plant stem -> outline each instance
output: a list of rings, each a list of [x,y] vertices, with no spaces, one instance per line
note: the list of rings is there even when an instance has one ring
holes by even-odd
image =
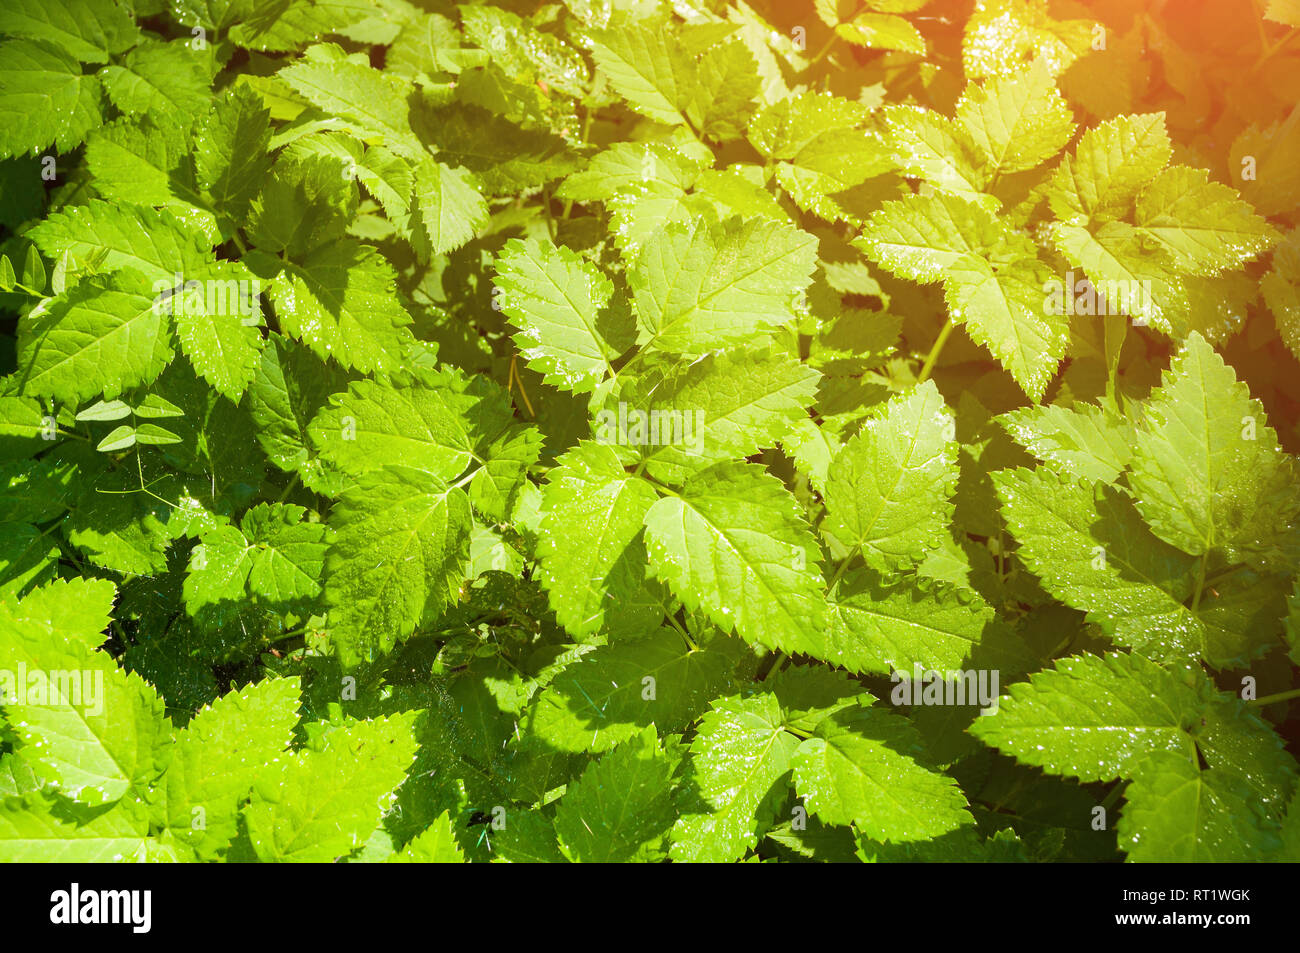
[[[1252,69],[1252,72],[1256,71],[1275,55],[1287,46],[1298,35],[1300,35],[1300,27],[1295,27],[1288,34],[1276,43],[1268,47],[1257,61]]]
[[[1206,586],[1211,587],[1215,586],[1221,581],[1232,576],[1246,567],[1246,563],[1237,563],[1220,570],[1213,574],[1207,575],[1205,581]]]
[[[809,62],[809,68],[820,62],[827,54],[832,47],[838,36],[833,30],[826,41]]]
[[[783,651],[778,651],[773,658],[773,662],[764,675],[762,680],[765,680],[775,674],[784,662],[788,660],[788,655]]]
[[[480,466],[453,484],[451,488],[460,488],[471,482],[484,468]]]
[[[517,383],[525,406],[530,416],[536,418],[536,413],[527,394],[521,377],[518,372],[516,364],[517,355],[512,355],[509,374],[508,387],[508,392],[511,388],[512,384]]]
[[[1205,580],[1206,562],[1208,558],[1208,554],[1202,558],[1200,563],[1195,591],[1191,607],[1193,615],[1197,612],[1204,588]]]
[[[281,633],[273,637],[267,639],[267,644],[274,644],[294,637],[301,636],[309,630],[309,626],[304,625],[295,629]]]
[[[542,202],[545,213],[546,221],[548,228],[548,233],[553,243],[556,239],[558,234],[558,228],[552,213],[551,204],[551,194],[549,190],[543,190],[542,195]]]
[[[300,475],[296,471],[286,487],[277,499],[276,503],[283,503],[298,484]]]
[[[851,551],[840,563],[827,588],[828,592],[833,591],[837,583],[839,582],[851,561],[856,554]]]
[[[1107,795],[1100,806],[1104,809],[1109,810],[1115,803],[1126,786],[1120,781],[1112,789]]]
[[[951,334],[954,326],[951,314],[940,332],[924,362],[918,378],[918,382],[923,382],[928,379],[937,359]]]
[[[1300,698],[1300,689],[1293,689],[1287,691],[1276,693],[1252,700],[1252,704],[1263,706],[1296,698]]]
[[[1107,396],[1120,406],[1121,397],[1118,390],[1118,367],[1121,353],[1128,328],[1128,318],[1122,317],[1105,321],[1103,328],[1105,357],[1107,365]]]
[[[683,638],[692,652],[698,651],[698,646],[690,636],[684,627],[670,614],[664,614],[667,620],[679,633]]]

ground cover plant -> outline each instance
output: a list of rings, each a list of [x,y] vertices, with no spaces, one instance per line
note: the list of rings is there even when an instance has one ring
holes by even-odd
[[[1292,0],[816,0],[572,0],[548,4],[395,0],[4,0],[0,34],[0,859],[115,861],[1298,861],[1297,699],[1300,695],[1300,416],[1300,7]]]

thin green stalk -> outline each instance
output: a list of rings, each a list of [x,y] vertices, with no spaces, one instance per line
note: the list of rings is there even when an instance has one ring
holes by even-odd
[[[689,650],[693,652],[698,651],[698,646],[683,626],[670,614],[666,614],[665,617],[668,621],[679,633],[688,645]]]
[[[834,44],[835,40],[838,39],[838,35],[833,30],[826,41],[809,62],[809,68],[819,63],[828,53]]]
[[[1300,698],[1300,689],[1293,689],[1287,691],[1271,694],[1252,700],[1252,704],[1263,706],[1293,699]]]
[[[297,486],[299,482],[300,475],[295,471],[286,487],[277,499],[276,503],[283,503]]]
[[[291,638],[303,635],[309,630],[310,626],[304,625],[295,629],[281,633],[273,637],[267,638],[267,644],[273,644],[287,640]]]
[[[924,362],[918,378],[918,382],[923,382],[928,379],[937,360],[951,334],[954,327],[953,319],[950,315],[939,334]]]
[[[462,488],[469,483],[485,468],[479,467],[463,477],[455,483],[453,484],[451,488]]]
[[[844,574],[856,553],[851,551],[840,563],[828,586],[828,592],[833,590]]]
[[[762,680],[766,680],[777,672],[784,662],[788,661],[789,656],[783,651],[778,651],[775,656],[772,664],[764,675]]]
[[[1125,784],[1121,782],[1117,782],[1110,792],[1107,795],[1100,806],[1107,811],[1117,802],[1121,794],[1125,788]]]
[[[1195,614],[1198,610],[1199,605],[1205,585],[1206,564],[1208,557],[1208,553],[1202,559],[1199,566],[1196,587],[1191,607],[1192,614]]]

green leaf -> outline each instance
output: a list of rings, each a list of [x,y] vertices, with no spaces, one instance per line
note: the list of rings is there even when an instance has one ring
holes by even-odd
[[[0,603],[0,646],[6,659],[28,678],[20,687],[17,673],[9,670],[0,685],[7,721],[20,743],[19,755],[42,778],[57,785],[64,794],[91,803],[109,803],[122,797],[132,786],[141,791],[159,775],[167,763],[169,727],[165,721],[163,702],[137,675],[120,670],[112,657],[75,640],[55,649],[50,630],[37,619],[26,619],[22,603],[16,612]]]
[[[228,24],[239,21],[229,32],[232,43],[250,50],[281,52],[297,50],[325,34],[346,29],[360,23],[374,14],[375,7],[364,0],[331,0],[319,3],[309,3],[302,0],[271,0],[265,3],[252,2],[245,6],[246,0],[230,0],[230,8],[224,8],[225,0],[185,0],[193,3],[204,2],[213,5],[208,15],[213,20]]]
[[[331,357],[345,367],[365,372],[394,369],[398,365],[404,344],[412,339],[407,327],[412,321],[396,293],[393,268],[373,249],[345,239],[316,249],[305,257],[301,264],[288,263],[273,279],[269,292],[284,331],[306,344],[323,360]],[[255,272],[265,277],[267,269],[249,262]]]
[[[637,735],[645,726],[653,725],[663,733],[682,731],[706,709],[710,699],[735,689],[732,656],[720,647],[691,648],[673,629],[662,628],[644,637],[599,647],[567,667],[539,694],[526,722],[530,732],[555,750],[574,752],[603,752]]]
[[[802,742],[791,758],[795,786],[810,812],[829,824],[852,824],[860,831],[878,841],[916,841],[938,837],[972,822],[964,796],[954,780],[918,764],[914,756],[921,751],[920,736],[904,718],[870,708],[847,711],[820,721],[814,736]]]
[[[201,270],[210,260],[210,245],[204,233],[168,209],[158,210],[125,202],[93,199],[83,205],[66,207],[48,216],[27,233],[45,257],[57,261],[66,253],[81,265],[95,264],[95,271],[108,273],[131,268],[151,281],[171,287]]]
[[[702,158],[693,151],[689,152],[670,143],[652,142],[617,142],[593,156],[585,168],[568,176],[555,191],[558,198],[583,202],[605,201],[618,194],[656,185],[683,191],[691,186],[703,168]]]
[[[401,384],[363,380],[355,382],[312,421],[307,431],[325,459],[349,474],[359,475],[389,464],[414,467],[447,482],[457,479],[475,459],[485,454],[484,438],[495,436],[511,418],[505,395],[488,381],[471,379],[451,369],[436,372],[420,371]]]
[[[219,238],[214,218],[206,206],[197,186],[188,141],[182,129],[167,123],[156,124],[147,118],[133,120],[126,117],[95,131],[87,140],[86,163],[92,174],[96,193],[108,201],[126,201],[143,205],[172,207],[186,221],[208,234],[214,244]]]
[[[871,417],[830,463],[825,493],[826,509],[825,530],[846,546],[860,549],[867,564],[886,570],[912,564],[938,546],[947,529],[953,509],[950,500],[958,475],[955,446],[952,441],[955,422],[933,382],[925,381],[910,393],[893,398],[878,417]]]
[[[1198,749],[1209,767],[1233,774],[1253,791],[1253,801],[1271,814],[1279,814],[1295,786],[1300,767],[1270,723],[1260,716],[1257,706],[1236,696],[1213,691],[1201,680],[1202,693],[1208,700],[1202,711],[1196,740]]]
[[[570,784],[556,811],[555,827],[563,853],[572,861],[590,863],[652,862],[667,854],[661,845],[675,818],[671,780],[674,766],[660,746],[652,727],[624,743],[590,764],[578,779]]]
[[[633,110],[657,122],[673,125],[686,124],[684,110],[696,94],[695,68],[680,45],[665,31],[638,25],[591,34],[592,55],[597,67],[617,93],[622,96]]]
[[[172,513],[171,503],[139,492],[139,475],[123,468],[84,478],[72,512],[68,534],[69,542],[85,553],[92,563],[123,573],[152,575],[164,572],[166,567],[166,551],[171,542],[171,533],[166,524]]]
[[[1299,479],[1290,458],[1280,451],[1275,432],[1267,426],[1264,410],[1209,344],[1194,332],[1145,406],[1144,424],[1138,429],[1130,478],[1140,512],[1157,535],[1191,555],[1201,555],[1213,549],[1222,549],[1230,563],[1243,558],[1264,566],[1286,560],[1280,550],[1300,509],[1300,497],[1295,488]]]
[[[255,784],[253,798],[244,813],[253,850],[263,862],[333,862],[363,844],[378,825],[380,818],[416,753],[412,712],[332,728],[319,750],[305,750],[280,760],[279,769],[260,778]]]
[[[1052,667],[1008,688],[995,714],[979,717],[969,730],[981,740],[1027,764],[1084,781],[1105,781],[1137,776],[1149,754],[1169,751],[1194,762],[1196,755],[1194,731],[1202,710],[1198,692],[1169,672],[1138,655],[1111,654],[1104,657],[1081,655],[1057,660]]]
[[[816,241],[811,235],[775,221],[731,219],[724,223],[700,221],[688,227],[671,226],[647,242],[627,278],[633,292],[643,343],[652,342],[658,349],[697,357],[719,346],[751,339],[762,330],[792,321],[793,298],[809,284],[815,263]]]
[[[347,172],[347,165],[335,155],[311,154],[300,157],[285,153],[274,167],[272,173],[251,205],[247,233],[261,252],[271,255],[283,254],[308,263],[333,249],[353,250],[353,244],[342,241],[346,228],[357,212],[358,190]]]
[[[924,181],[943,191],[962,197],[973,203],[984,204],[990,201],[984,190],[988,182],[978,148],[963,125],[936,111],[924,109],[918,106],[890,104],[881,111],[882,120],[894,158],[904,174]]]
[[[179,40],[169,43],[147,41],[135,47],[118,63],[107,67],[99,74],[110,99],[123,113],[149,115],[160,123],[187,126],[208,108],[211,94],[207,57],[196,52],[188,40]]]
[[[756,102],[761,92],[761,82],[754,57],[741,40],[729,40],[707,50],[696,64],[695,89],[686,113],[692,124],[708,137],[722,142],[742,138],[756,107]]]
[[[523,83],[542,83],[569,96],[580,97],[586,93],[587,69],[579,53],[552,32],[539,30],[534,23],[507,10],[487,5],[467,7],[459,12],[466,39],[490,52],[492,61],[514,80]],[[449,62],[445,68],[455,72]]]
[[[111,432],[96,445],[96,450],[103,452],[116,452],[135,445],[137,438],[136,427],[127,425],[123,425],[116,428]]]
[[[197,184],[210,196],[214,206],[236,222],[240,222],[269,173],[270,114],[258,96],[244,86],[235,86],[217,99],[196,133],[194,154]]]
[[[149,817],[135,802],[123,802],[83,822],[57,816],[45,802],[7,799],[0,803],[0,863],[104,863],[128,861],[177,860],[174,849],[149,836]]]
[[[238,527],[222,526],[203,535],[201,544],[193,552],[183,591],[185,603],[191,614],[198,614],[204,607],[247,599],[278,608],[289,608],[318,595],[321,590],[319,580],[327,549],[329,533],[325,524],[304,521],[305,509],[295,505],[261,503],[247,511]]]
[[[1125,218],[1137,196],[1167,165],[1172,154],[1172,148],[1166,128],[1164,112],[1120,117],[1101,123],[1083,134],[1072,157],[1065,158],[1051,179],[1047,196],[1052,210],[1063,222],[1075,224]]]
[[[923,56],[927,50],[925,38],[915,26],[903,17],[887,14],[864,12],[859,14],[850,21],[836,26],[836,34],[851,43],[873,49],[892,50]]]
[[[673,485],[683,482],[688,475],[718,461],[747,457],[777,444],[796,422],[807,419],[807,408],[815,403],[818,372],[789,355],[739,350],[732,352],[708,355],[687,365],[665,368],[662,373],[646,373],[629,395],[635,409],[644,410],[651,425],[651,445],[642,450],[648,475]],[[609,440],[617,440],[618,414],[610,408],[597,417]],[[660,435],[657,445],[652,438],[655,432]]]
[[[106,579],[80,579],[56,580],[30,592],[18,601],[16,614],[26,625],[39,627],[51,636],[57,633],[61,645],[73,641],[90,649],[100,648],[105,639],[117,593],[114,585]]]
[[[1300,354],[1300,231],[1292,230],[1273,252],[1271,270],[1260,280],[1259,287],[1267,307],[1272,312],[1280,337],[1293,354]]]
[[[90,130],[101,124],[100,102],[101,90],[99,81],[93,76],[84,75],[78,59],[46,40],[11,40],[0,44],[0,93],[0,160],[25,154],[36,155],[53,144],[61,151],[68,151],[80,144]]]
[[[1162,172],[1144,188],[1136,203],[1135,220],[1140,231],[1168,252],[1179,271],[1202,275],[1238,267],[1268,249],[1281,235],[1230,187],[1210,181],[1207,171],[1174,165]]]
[[[122,271],[110,276],[88,278],[49,302],[45,312],[24,322],[20,327],[18,362],[27,393],[74,404],[101,393],[111,399],[126,389],[155,380],[172,357],[169,323],[146,279],[137,272]]]
[[[524,128],[483,109],[462,103],[440,110],[428,120],[417,122],[421,137],[438,151],[440,160],[449,164],[462,166],[475,174],[486,197],[509,193],[512,197],[518,190],[536,187],[575,170],[581,163],[568,149],[564,139],[544,129]]]
[[[1162,251],[1147,249],[1139,230],[1124,222],[1107,222],[1092,232],[1081,226],[1057,223],[1051,230],[1052,241],[1069,262],[1085,271],[1098,301],[1094,306],[1085,296],[1081,306],[1077,299],[1071,307],[1077,313],[1125,314],[1134,318],[1134,324],[1151,324],[1167,334],[1182,333],[1184,317],[1190,306],[1187,287],[1175,271],[1169,258]]]
[[[409,225],[413,244],[422,260],[454,250],[472,239],[488,222],[488,207],[471,172],[431,161],[424,161],[415,167],[413,190],[410,198],[411,218]]]
[[[610,362],[634,343],[633,329],[608,308],[615,291],[611,282],[594,266],[568,248],[535,239],[509,241],[496,261],[499,298],[494,301],[518,329],[514,340],[531,368],[542,374],[547,383],[579,393],[592,390],[612,369]]]
[[[1018,73],[991,77],[983,85],[969,85],[956,106],[956,116],[983,157],[985,164],[1001,175],[1032,169],[1056,155],[1071,138],[1074,128],[1070,110],[1058,91],[1047,68],[1041,60]]]
[[[279,70],[276,76],[326,114],[339,117],[363,138],[376,138],[389,148],[401,154],[415,156],[423,152],[411,129],[408,101],[414,94],[414,88],[400,78],[352,61],[313,62],[305,59]]]
[[[174,765],[165,776],[168,822],[175,835],[194,849],[200,859],[214,859],[238,833],[239,811],[257,781],[278,772],[274,762],[283,757],[298,719],[299,687],[297,678],[267,680],[228,693],[200,711],[178,735]]]
[[[465,863],[465,858],[455,838],[449,812],[443,811],[428,828],[408,843],[401,852],[390,858],[390,862],[399,863]]]
[[[539,580],[547,590],[557,620],[576,638],[599,631],[610,620],[616,619],[644,581],[646,556],[642,535],[643,520],[658,497],[651,483],[627,473],[612,448],[593,443],[582,443],[560,458],[550,471],[541,506],[544,515],[538,542]]]
[[[1068,345],[1068,321],[1043,307],[1052,273],[1038,258],[1033,244],[981,207],[956,197],[940,193],[887,203],[870,217],[859,244],[871,258],[894,273],[926,284],[943,280],[950,315],[955,324],[965,324],[974,340],[987,347],[1031,398],[1040,400]]]
[[[962,52],[962,65],[967,76],[975,78],[1014,71],[1027,61],[1042,58],[1054,75],[1059,74],[1090,49],[1094,34],[1094,22],[1087,19],[1059,21],[1053,18],[1047,6],[1032,0],[983,0],[966,22]]]
[[[1132,862],[1189,863],[1259,861],[1280,846],[1276,824],[1260,809],[1250,788],[1231,774],[1215,769],[1203,770],[1185,755],[1162,750],[1148,754],[1125,792],[1126,803],[1116,828],[1119,842]]]
[[[1011,436],[1028,451],[1062,473],[1101,483],[1114,483],[1131,461],[1134,438],[1133,425],[1112,410],[1091,404],[1077,403],[1069,408],[1054,404],[1023,408],[1004,414],[997,420]]]
[[[26,39],[48,41],[82,62],[89,63],[106,63],[114,55],[122,53],[134,43],[140,32],[131,19],[129,8],[114,0],[71,0],[55,5],[36,0],[13,0],[0,11],[0,34]]]
[[[176,332],[181,348],[197,373],[222,394],[237,402],[256,373],[259,355],[264,343],[260,333],[260,280],[240,264],[221,262],[202,269],[187,280],[183,289],[173,294],[168,311],[175,316]]]
[[[1001,267],[981,258],[964,258],[953,265],[950,278],[945,288],[945,298],[955,323],[964,323],[974,341],[985,346],[1032,399],[1040,400],[1066,350],[1068,337],[1067,322],[1052,314],[1044,314],[1044,290],[1052,280],[1052,272],[1036,258],[1024,257]]]
[[[680,495],[661,497],[646,514],[646,543],[653,572],[666,581],[689,608],[699,608],[724,630],[734,629],[745,640],[789,652],[809,652],[822,658],[825,651],[824,583],[815,567],[820,555],[810,531],[799,515],[797,502],[777,479],[753,464],[723,463],[690,477]]]
[[[829,220],[853,217],[836,196],[894,168],[895,159],[882,137],[874,131],[859,128],[870,113],[860,104],[823,93],[806,93],[795,97],[783,98],[763,109],[747,131],[750,141],[765,155],[777,160],[777,179],[801,207]]]
[[[63,514],[67,509],[71,486],[77,474],[76,467],[44,460],[32,460],[0,464],[0,485],[4,485],[4,494],[0,498],[0,521],[20,521],[41,523]]]
[[[57,566],[59,551],[56,543],[48,539],[35,527],[27,523],[9,522],[0,531],[0,599],[12,598],[36,585],[47,582],[52,578]]]
[[[311,421],[325,405],[329,395],[346,390],[348,376],[335,365],[323,363],[304,346],[273,334],[268,345],[262,352],[248,390],[248,410],[257,428],[257,440],[270,461],[283,470],[301,473],[308,486],[317,487],[324,476],[324,463],[309,450],[308,427]]]
[[[998,618],[992,607],[952,586],[926,581],[901,580],[890,585],[869,570],[848,573],[836,589],[831,605],[830,640],[834,649],[824,659],[850,671],[889,674],[896,670],[910,676],[918,663],[926,670],[950,671],[977,660],[981,666],[1000,669],[1005,679],[1012,670],[1027,671],[1035,662],[1013,639],[1006,623]]]
[[[774,794],[778,799],[784,794],[793,757],[800,741],[784,727],[780,703],[773,694],[762,693],[749,697],[731,696],[714,701],[709,712],[703,717],[690,748],[685,794],[679,804],[681,813],[672,830],[670,856],[674,861],[715,863],[736,860],[757,843],[757,833],[763,824],[762,807]]]
[[[330,513],[329,526],[337,533],[325,561],[326,595],[330,606],[329,627],[332,642],[346,665],[389,651],[413,632],[427,609],[439,611],[455,600],[467,566],[471,520],[468,500],[463,490],[448,487],[431,475],[408,467],[387,466],[360,476]]]
[[[22,281],[24,285],[38,292],[46,288],[48,278],[44,262],[34,245],[27,248],[22,274]]]
[[[1201,652],[1204,634],[1183,602],[1192,593],[1194,560],[1152,535],[1132,502],[1121,490],[1077,481],[1042,469],[1000,471],[992,476],[1008,527],[1019,544],[1018,556],[1041,580],[1046,590],[1068,605],[1087,612],[1090,619],[1118,641],[1156,659]]]

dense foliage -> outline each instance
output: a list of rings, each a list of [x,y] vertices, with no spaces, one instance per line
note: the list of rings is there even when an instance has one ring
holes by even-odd
[[[279,861],[1230,860],[1300,859],[1294,688],[1300,659],[1300,431],[1300,6],[1293,0],[815,0],[576,0],[547,4],[415,0],[3,0],[0,30],[0,859]]]

